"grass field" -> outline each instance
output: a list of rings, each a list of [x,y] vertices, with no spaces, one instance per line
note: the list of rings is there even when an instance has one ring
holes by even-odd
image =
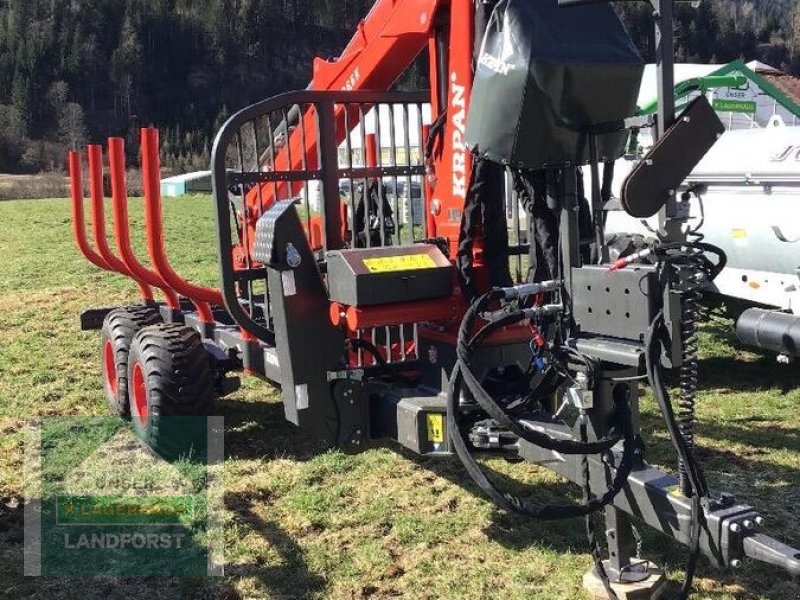
[[[98,374],[98,333],[80,333],[77,318],[82,309],[135,302],[135,288],[122,278],[101,273],[83,260],[72,245],[68,202],[59,200],[0,203],[0,535],[0,597],[92,600],[102,598],[152,599],[321,598],[480,598],[567,600],[583,598],[580,576],[591,566],[581,522],[541,524],[498,511],[469,484],[457,460],[427,460],[406,456],[388,443],[355,456],[318,451],[284,420],[276,391],[255,380],[246,380],[242,390],[217,405],[225,419],[226,578],[216,581],[201,579],[26,579],[22,577],[22,427],[24,418],[39,415],[107,415]],[[704,330],[699,436],[700,457],[715,488],[735,491],[765,512],[768,532],[800,545],[800,436],[800,378],[795,367],[779,367],[772,359],[747,353],[734,346],[727,321],[716,321]],[[187,198],[165,201],[170,256],[180,271],[198,282],[213,283],[217,275],[210,199]],[[738,598],[793,600],[800,598],[800,588],[779,570],[748,565],[735,572],[718,573],[705,560],[700,567],[696,598],[720,600]],[[541,501],[575,499],[578,491],[542,469],[495,460],[487,464]],[[653,403],[647,399],[643,421],[651,461],[671,469],[675,459]],[[645,556],[667,566],[673,579],[679,578],[686,553],[655,534],[645,532]],[[134,231],[141,227],[141,203],[132,201]]]

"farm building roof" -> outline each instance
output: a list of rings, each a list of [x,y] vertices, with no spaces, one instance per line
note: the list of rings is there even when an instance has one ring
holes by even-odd
[[[776,118],[788,125],[800,125],[800,80],[769,65],[755,61],[747,64],[738,60],[725,65],[675,64],[675,79],[676,85],[695,79],[712,76],[742,76],[746,81],[745,86],[734,88],[718,88],[710,93],[715,108],[729,129],[749,128],[754,126],[765,127]],[[640,92],[639,102],[640,106],[647,106],[653,103],[657,93],[657,74],[655,65],[649,63],[646,67]],[[682,98],[692,98],[691,94]]]
[[[799,105],[800,105],[800,78],[784,73],[777,74],[767,73],[762,74],[762,75],[766,81],[782,92],[793,101]]]

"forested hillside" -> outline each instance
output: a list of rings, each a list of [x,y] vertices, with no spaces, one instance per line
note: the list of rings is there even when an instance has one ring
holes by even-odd
[[[62,168],[65,148],[114,135],[133,137],[138,125],[153,124],[162,129],[166,164],[176,170],[206,166],[213,133],[225,116],[246,104],[287,89],[304,87],[309,81],[313,55],[336,56],[351,36],[359,19],[365,15],[372,0],[0,0],[0,172],[28,172]],[[705,0],[696,10],[687,3],[679,5],[678,43],[680,60],[725,62],[736,58],[757,59],[800,72],[800,8],[797,0]],[[620,5],[630,29],[646,56],[652,56],[651,10],[643,3]]]
[[[800,0],[702,0],[696,8],[687,1],[676,5],[676,32],[677,60],[683,62],[725,63],[738,58],[749,60],[758,59],[779,68],[800,74]],[[652,9],[649,2],[619,4],[618,9],[623,16],[630,32],[637,41],[648,59],[653,59]]]

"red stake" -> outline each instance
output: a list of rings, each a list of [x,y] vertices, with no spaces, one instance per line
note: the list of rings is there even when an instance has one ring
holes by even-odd
[[[202,322],[212,324],[214,320],[209,304],[223,305],[224,301],[219,290],[193,284],[184,279],[174,271],[166,256],[163,228],[160,188],[160,174],[159,139],[158,130],[144,127],[141,131],[141,146],[143,166],[143,182],[145,197],[145,221],[149,254],[156,272],[172,289],[190,299],[195,306]]]
[[[114,229],[116,244],[123,261],[130,271],[138,279],[151,286],[159,288],[163,291],[168,306],[173,309],[180,310],[180,302],[177,295],[158,274],[146,268],[136,257],[131,245],[129,223],[124,140],[120,138],[109,138],[109,160],[113,205]]]
[[[92,218],[94,241],[100,255],[108,266],[110,270],[134,279],[139,287],[145,302],[153,302],[152,291],[149,286],[137,279],[123,261],[113,254],[109,248],[106,236],[103,182],[102,146],[90,145],[88,149],[89,163],[89,179],[92,213]]]
[[[83,190],[81,157],[77,151],[70,151],[68,156],[71,188],[71,202],[73,218],[73,229],[74,237],[77,247],[88,261],[97,267],[106,270],[112,270],[103,258],[93,250],[88,241],[85,229],[84,192]]]

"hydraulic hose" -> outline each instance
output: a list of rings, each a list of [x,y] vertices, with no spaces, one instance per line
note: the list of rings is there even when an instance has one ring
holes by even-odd
[[[469,356],[492,333],[501,328],[528,318],[528,311],[520,311],[504,317],[483,327],[473,338],[463,344],[467,364],[459,358],[452,375],[447,400],[447,419],[453,447],[472,479],[492,500],[505,509],[543,520],[553,520],[578,517],[594,513],[611,503],[624,486],[631,471],[639,441],[633,433],[630,411],[627,406],[621,407],[619,413],[623,435],[623,454],[612,484],[600,498],[590,497],[581,505],[538,505],[498,490],[491,482],[473,457],[461,432],[458,420],[460,398],[462,386],[469,376],[477,382],[469,366]],[[556,440],[545,434],[524,429],[508,417],[503,410],[492,399],[492,404],[499,409],[505,420],[533,438],[540,439],[551,447],[564,446],[571,450],[582,447],[587,450],[582,454],[592,454],[593,444],[572,442],[565,446],[566,440]],[[475,315],[484,307],[499,297],[494,293],[483,297],[473,307]],[[475,389],[470,388],[479,404],[483,407],[479,399],[485,400],[490,397],[478,382]],[[474,325],[475,318],[469,319],[470,310],[465,318],[465,323],[470,319]]]
[[[545,449],[570,455],[591,454],[599,454],[609,450],[622,440],[622,436],[605,437],[594,442],[585,443],[572,440],[559,440],[540,432],[524,428],[508,416],[505,411],[485,390],[471,369],[471,361],[472,349],[476,344],[470,341],[470,336],[479,315],[488,305],[504,296],[503,290],[497,290],[482,297],[469,308],[462,322],[459,332],[457,346],[457,357],[459,362],[454,370],[451,380],[451,389],[454,383],[460,386],[463,381],[481,407],[490,417],[522,439]],[[522,311],[491,324],[485,328],[490,333],[500,328],[523,320],[528,317],[528,311]],[[484,339],[480,338],[477,343]]]
[[[353,339],[349,339],[347,342],[352,350],[362,350],[368,352],[374,359],[376,364],[382,367],[387,367],[388,363],[381,353],[377,346],[366,340],[359,338],[355,338]]]
[[[671,276],[677,278],[681,295],[680,302],[681,309],[680,332],[682,349],[681,364],[678,369],[680,395],[678,403],[677,425],[688,455],[694,455],[694,433],[696,418],[697,393],[699,377],[698,342],[697,338],[698,324],[703,314],[701,303],[702,297],[702,287],[705,281],[713,281],[726,266],[728,258],[721,249],[711,244],[702,242],[702,235],[696,240],[689,242],[661,243],[658,248],[662,266],[662,288],[666,289]],[[685,457],[679,455],[678,470],[681,492],[688,497],[692,497],[695,487],[691,482]],[[713,262],[707,258],[706,253],[717,255],[717,263]]]
[[[703,242],[700,235],[697,240],[686,242],[661,243],[653,249],[661,266],[661,287],[668,289],[670,267],[679,275],[684,271],[681,305],[681,333],[683,345],[682,359],[683,363],[680,369],[680,394],[678,419],[675,414],[664,379],[661,357],[661,339],[667,337],[665,320],[663,310],[653,319],[646,337],[646,367],[649,383],[664,418],[671,440],[679,459],[678,467],[682,494],[691,498],[691,528],[686,575],[679,598],[683,600],[689,597],[700,551],[700,535],[705,522],[703,505],[709,494],[707,483],[693,453],[696,397],[698,379],[697,332],[697,322],[701,314],[701,287],[703,280],[713,281],[727,265],[727,255],[719,247]],[[706,253],[717,256],[716,264],[707,258]],[[690,270],[687,278],[685,270]]]
[[[702,295],[698,289],[693,289],[685,293],[681,299],[681,321],[682,361],[679,371],[679,386],[680,390],[678,418],[678,425],[682,436],[686,443],[687,451],[693,454],[694,450],[694,428],[696,417],[697,394],[699,379],[699,369],[698,322],[701,312],[700,304]],[[692,490],[684,462],[680,460],[679,465],[679,476],[682,493],[687,496],[691,496]]]
[[[646,365],[650,386],[663,415],[672,443],[675,448],[681,462],[685,466],[686,476],[692,489],[692,508],[690,542],[690,555],[687,562],[686,575],[679,599],[684,600],[689,597],[700,551],[700,536],[704,518],[702,501],[708,497],[708,487],[702,471],[697,464],[682,434],[669,398],[669,394],[664,382],[659,339],[658,335],[664,327],[663,312],[658,314],[651,325],[646,342]]]

